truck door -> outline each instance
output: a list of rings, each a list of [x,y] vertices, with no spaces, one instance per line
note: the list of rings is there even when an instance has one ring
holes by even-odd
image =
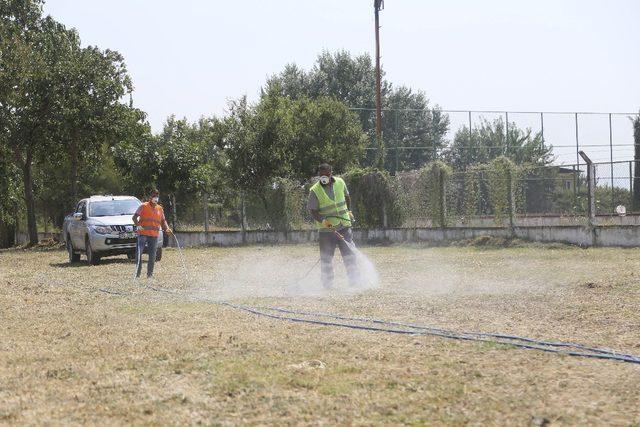
[[[75,219],[71,221],[71,236],[74,247],[78,249],[84,249],[84,238],[86,227],[86,216],[87,210],[86,201],[82,200],[78,205],[75,213],[83,213],[83,220],[75,220]]]

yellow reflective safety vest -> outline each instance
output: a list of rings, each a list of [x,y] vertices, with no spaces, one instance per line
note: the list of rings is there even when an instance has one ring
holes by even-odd
[[[319,202],[318,207],[320,216],[325,217],[335,227],[349,227],[351,224],[348,213],[345,196],[346,185],[343,179],[338,177],[334,177],[333,188],[333,200],[328,196],[320,182],[315,183],[310,190],[314,192]],[[328,231],[332,231],[324,227],[321,222],[314,221],[318,230],[323,232]]]

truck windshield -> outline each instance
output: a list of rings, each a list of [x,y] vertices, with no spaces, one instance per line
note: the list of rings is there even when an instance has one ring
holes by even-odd
[[[133,215],[141,202],[136,199],[127,199],[125,200],[116,200],[93,202],[90,203],[90,207],[89,216],[92,217],[113,216],[126,215]]]

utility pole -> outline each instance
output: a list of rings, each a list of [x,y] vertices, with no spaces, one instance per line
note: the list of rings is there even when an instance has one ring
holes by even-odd
[[[376,140],[378,147],[377,165],[381,170],[384,166],[384,147],[382,137],[381,122],[382,118],[381,111],[381,72],[380,61],[379,16],[379,11],[384,9],[384,0],[374,0],[375,28],[376,58]]]

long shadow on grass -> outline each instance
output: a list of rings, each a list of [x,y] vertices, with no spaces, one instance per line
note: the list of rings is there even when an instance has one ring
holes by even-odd
[[[88,262],[84,261],[75,262],[71,263],[67,262],[51,263],[49,265],[56,268],[70,268],[89,267],[91,266]],[[122,264],[134,264],[134,262],[127,259],[106,259],[100,261],[99,265]]]

